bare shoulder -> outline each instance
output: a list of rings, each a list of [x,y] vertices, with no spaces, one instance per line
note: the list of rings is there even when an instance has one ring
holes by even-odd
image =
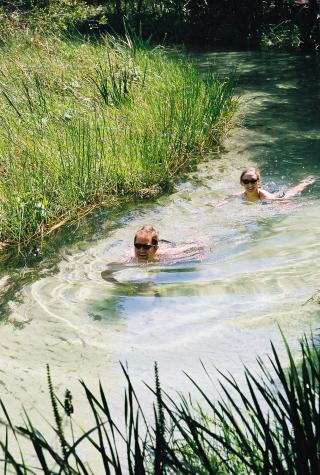
[[[259,193],[260,200],[266,200],[279,202],[283,203],[287,203],[290,200],[291,196],[289,196],[289,193],[286,193],[281,196],[277,195],[279,194],[274,194],[269,192],[265,190],[261,190],[260,188]]]
[[[157,253],[161,261],[166,260],[194,259],[201,258],[204,252],[208,246],[204,242],[196,241],[187,242],[176,244],[172,243],[171,245],[166,245],[160,248]]]
[[[261,189],[259,189],[259,198],[263,200],[275,200],[280,198],[277,196],[265,190]]]

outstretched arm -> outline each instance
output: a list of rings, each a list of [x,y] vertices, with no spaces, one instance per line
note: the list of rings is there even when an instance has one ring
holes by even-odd
[[[108,263],[107,269],[101,272],[101,277],[106,281],[112,283],[120,283],[114,275],[114,273],[115,273],[124,269],[128,266],[124,265],[130,261],[128,260],[124,260],[121,262],[113,262],[109,264]]]
[[[296,186],[287,190],[284,196],[284,198],[290,198],[295,196],[302,192],[305,188],[309,186],[315,182],[315,177],[313,176],[307,176],[307,177],[300,181],[300,183]]]
[[[260,197],[260,199],[274,201],[278,201],[285,202],[290,200],[290,198],[294,197],[300,193],[308,186],[314,183],[315,181],[315,177],[313,176],[309,176],[304,179],[296,186],[287,190],[284,195],[280,197],[265,190],[260,189],[259,193]]]

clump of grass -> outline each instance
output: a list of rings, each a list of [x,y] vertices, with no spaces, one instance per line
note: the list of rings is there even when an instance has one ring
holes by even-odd
[[[174,398],[162,392],[157,364],[155,368],[155,389],[150,388],[155,395],[154,414],[154,423],[147,421],[126,369],[122,366],[127,383],[124,400],[124,431],[119,430],[120,425],[113,418],[101,382],[96,395],[81,381],[94,421],[93,427],[76,438],[72,429],[72,440],[67,440],[58,408],[58,400],[49,375],[49,391],[55,419],[54,430],[60,441],[62,455],[57,452],[43,434],[34,428],[26,413],[26,426],[14,427],[6,408],[2,401],[4,435],[0,443],[4,457],[2,461],[5,473],[33,473],[41,468],[43,473],[80,474],[90,474],[92,470],[81,456],[81,445],[89,443],[96,454],[96,462],[100,461],[99,473],[160,474],[178,473],[192,475],[271,474],[314,475],[320,473],[320,398],[320,351],[313,338],[309,340],[305,337],[301,342],[300,360],[296,363],[287,344],[288,368],[281,363],[274,345],[267,365],[258,357],[259,375],[245,369],[246,388],[241,388],[231,375],[222,375],[221,387],[225,397],[215,401],[193,381],[205,403],[194,405],[190,398],[182,395]],[[39,466],[29,467],[19,442],[21,436],[30,441]],[[69,404],[72,398],[69,392],[65,406],[68,419],[72,425],[73,406]],[[13,439],[19,450],[13,449]],[[209,408],[203,409],[206,402]]]
[[[168,57],[162,48],[151,48],[139,39],[131,38],[119,41],[107,36],[98,43],[92,43],[82,38],[65,40],[60,37],[38,35],[26,30],[20,35],[16,32],[1,45],[0,68],[0,242],[20,246],[75,217],[79,212],[107,203],[113,197],[149,196],[169,188],[177,175],[194,164],[204,149],[218,143],[229,124],[235,105],[232,80],[219,80],[210,74],[203,77],[197,69],[184,58],[176,59]]]
[[[210,461],[210,455],[215,454],[226,473],[278,474],[317,474],[320,469],[320,428],[319,424],[320,368],[320,352],[314,341],[309,342],[305,337],[301,343],[301,361],[296,363],[289,348],[286,343],[289,366],[286,370],[281,363],[275,348],[272,344],[272,355],[269,359],[272,371],[258,358],[258,362],[263,378],[245,368],[245,376],[248,389],[240,388],[232,375],[222,375],[221,387],[225,398],[217,403],[213,402],[203,390],[194,382],[211,409],[214,424],[208,425],[203,418],[195,418],[185,402],[175,406],[176,411],[186,427],[185,432],[189,437],[184,437],[189,450],[191,446],[189,439],[200,441],[193,450],[193,459],[198,459],[200,451],[204,454],[203,462],[208,468]]]

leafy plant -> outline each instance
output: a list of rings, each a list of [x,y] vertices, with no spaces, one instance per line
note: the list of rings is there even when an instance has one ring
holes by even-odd
[[[146,418],[126,368],[122,366],[127,383],[124,400],[124,431],[119,430],[120,424],[114,420],[101,383],[97,394],[93,393],[82,380],[81,383],[95,422],[92,428],[76,436],[72,429],[72,440],[68,440],[62,427],[62,417],[57,405],[63,407],[55,393],[49,370],[48,375],[49,391],[55,419],[53,429],[60,442],[62,455],[55,450],[52,443],[34,427],[27,414],[25,426],[14,427],[3,401],[1,405],[4,416],[4,439],[0,443],[4,456],[4,472],[20,474],[34,473],[34,469],[28,466],[19,441],[21,436],[30,441],[40,468],[47,474],[88,474],[93,472],[81,455],[81,444],[89,444],[96,455],[96,462],[100,461],[99,473],[132,474],[152,474],[156,475],[173,473],[205,475],[253,474],[262,475],[275,474],[314,475],[320,472],[320,351],[314,338],[308,339],[304,336],[300,345],[300,357],[297,362],[285,341],[288,360],[288,368],[282,364],[274,345],[267,364],[258,357],[259,375],[245,368],[246,388],[241,388],[232,376],[222,374],[221,387],[224,397],[216,401],[193,380],[202,397],[202,404],[194,404],[190,398],[182,395],[178,399],[162,392],[157,364],[155,367],[155,389],[150,388],[155,397],[153,426]],[[67,392],[65,406],[69,424],[73,423],[73,408],[71,395]],[[11,433],[18,451],[13,448]]]
[[[264,27],[262,30],[260,43],[263,48],[271,48],[285,50],[292,49],[297,50],[302,44],[302,35],[298,25],[289,20],[287,20],[277,24],[272,24],[267,27]]]
[[[179,60],[168,56],[162,48],[153,48],[134,35],[120,40],[109,36],[97,44],[82,38],[64,40],[52,35],[44,36],[25,31],[19,38],[17,31],[15,41],[2,46],[0,64],[0,153],[2,158],[0,168],[0,239],[2,243],[13,246],[20,251],[26,246],[82,213],[111,201],[115,197],[147,197],[169,189],[179,173],[193,166],[204,150],[217,144],[227,129],[236,105],[233,95],[234,78],[223,81],[211,74],[203,76],[197,68],[180,55]]]

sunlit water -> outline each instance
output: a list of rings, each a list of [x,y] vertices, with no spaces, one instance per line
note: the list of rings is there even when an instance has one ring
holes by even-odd
[[[48,405],[45,364],[50,363],[53,380],[61,392],[68,386],[76,395],[79,390],[78,378],[83,378],[91,388],[101,379],[116,409],[121,411],[124,381],[118,361],[127,362],[132,379],[142,394],[142,404],[148,396],[140,381],[152,382],[154,361],[158,361],[163,387],[168,390],[193,391],[183,371],[187,372],[208,391],[212,386],[202,367],[202,362],[215,381],[215,367],[230,372],[238,379],[242,379],[242,362],[254,368],[255,358],[269,352],[271,338],[282,352],[279,325],[294,349],[303,332],[316,331],[320,324],[319,304],[307,301],[320,287],[319,277],[320,259],[320,218],[319,181],[290,204],[248,204],[237,200],[217,209],[207,206],[208,201],[239,190],[239,175],[245,165],[258,164],[261,170],[265,187],[272,191],[294,185],[306,175],[320,176],[319,159],[320,154],[319,71],[317,58],[281,54],[249,53],[211,53],[198,59],[203,67],[214,64],[222,73],[237,68],[241,101],[238,125],[232,132],[219,156],[200,165],[198,170],[178,185],[176,192],[153,203],[140,204],[119,216],[107,215],[103,223],[99,220],[92,239],[64,247],[57,268],[24,287],[18,300],[11,299],[8,322],[0,328],[2,345],[0,385],[2,396],[16,413],[23,402],[27,409],[37,406],[40,413],[46,413]],[[177,243],[196,239],[206,243],[206,252],[199,260],[140,266],[130,266],[115,273],[118,283],[107,282],[100,277],[108,263],[121,259],[131,249],[134,232],[143,223],[154,224],[160,231],[160,237]],[[83,423],[88,416],[82,401],[76,414]]]

